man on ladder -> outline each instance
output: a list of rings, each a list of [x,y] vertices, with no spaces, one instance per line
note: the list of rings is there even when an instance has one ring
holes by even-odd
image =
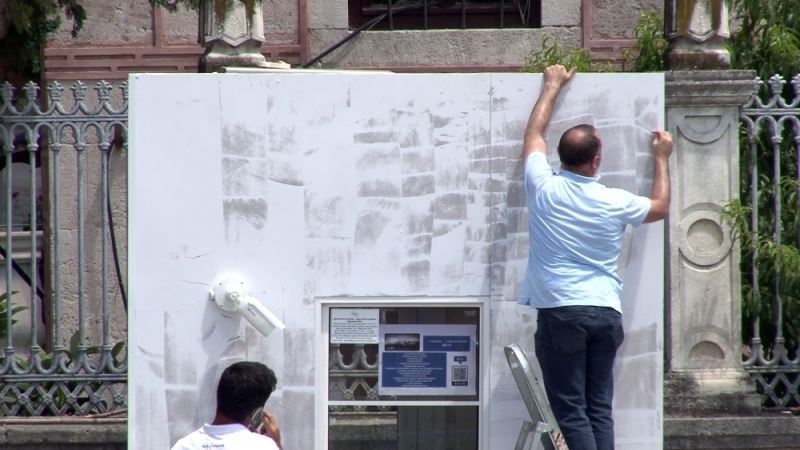
[[[520,303],[537,308],[537,329],[534,337],[536,355],[542,370],[543,383],[555,418],[570,450],[614,450],[614,429],[612,416],[613,382],[612,370],[617,350],[623,339],[621,302],[622,282],[616,271],[626,225],[636,226],[665,218],[669,209],[670,192],[668,158],[672,150],[672,138],[666,131],[654,131],[652,142],[655,165],[652,190],[649,198],[604,186],[598,182],[598,170],[602,157],[602,142],[595,127],[587,124],[571,127],[561,137],[557,149],[561,163],[561,170],[555,174],[548,164],[544,134],[560,91],[573,78],[574,70],[567,71],[561,64],[545,68],[541,93],[532,111],[524,134],[523,153],[530,242],[528,266]]]

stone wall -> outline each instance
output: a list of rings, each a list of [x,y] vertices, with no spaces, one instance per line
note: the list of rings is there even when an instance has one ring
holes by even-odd
[[[322,67],[349,68],[386,68],[398,70],[424,70],[428,68],[468,68],[472,70],[491,70],[504,67],[510,68],[519,67],[525,63],[531,52],[540,49],[543,32],[556,35],[563,44],[576,47],[582,47],[581,20],[581,0],[543,0],[542,5],[542,29],[504,29],[444,30],[370,31],[349,42],[322,61]],[[309,0],[309,54],[313,57],[345,37],[349,33],[347,0]]]
[[[593,12],[590,23],[594,39],[634,39],[633,29],[641,12],[651,11],[663,15],[664,5],[664,0],[584,0],[584,8],[589,3],[593,3]]]
[[[127,446],[127,427],[125,418],[104,418],[86,419],[64,418],[31,418],[27,419],[0,419],[0,448],[7,450],[36,450],[40,449],[55,450],[125,450]]]
[[[618,56],[620,46],[629,46],[639,12],[644,10],[663,11],[663,2],[651,0],[541,0],[541,29],[499,29],[400,31],[367,31],[323,60],[322,65],[329,68],[385,68],[399,70],[447,69],[492,70],[516,68],[524,64],[532,50],[540,50],[543,32],[556,35],[564,45],[594,49],[601,53],[608,50],[593,44],[593,40],[620,41],[613,50]],[[181,7],[177,13],[154,12],[147,0],[83,0],[89,18],[78,38],[71,38],[68,29],[62,29],[51,39],[50,48],[120,47],[156,45],[173,46],[195,46],[197,41],[197,12]],[[301,43],[306,46],[309,58],[318,54],[349,34],[347,0],[263,0],[266,45],[284,45]],[[273,59],[281,59],[281,54],[275,54]],[[609,56],[603,53],[601,59]]]

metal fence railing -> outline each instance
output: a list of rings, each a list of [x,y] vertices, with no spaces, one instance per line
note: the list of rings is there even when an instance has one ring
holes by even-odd
[[[800,358],[799,354],[800,310],[800,199],[797,192],[800,178],[800,75],[796,75],[788,84],[782,77],[775,75],[765,82],[760,82],[752,99],[742,110],[741,120],[745,134],[741,153],[742,205],[740,209],[743,250],[742,266],[744,324],[743,331],[750,344],[746,352],[744,364],[763,396],[765,408],[785,409],[800,406]]]
[[[77,81],[68,90],[58,82],[49,83],[43,98],[36,83],[28,82],[18,96],[9,82],[0,86],[0,268],[0,416],[51,416],[123,413],[127,402],[126,308],[119,251],[114,242],[115,232],[125,234],[125,197],[125,137],[127,129],[127,84],[115,88],[104,80],[91,89]]]

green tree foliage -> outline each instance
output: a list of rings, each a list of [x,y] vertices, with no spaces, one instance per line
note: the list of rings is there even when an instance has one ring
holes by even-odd
[[[11,28],[6,36],[0,39],[0,53],[7,59],[14,69],[24,74],[36,75],[41,71],[41,54],[49,36],[60,28],[63,15],[72,21],[72,28],[71,33],[74,38],[81,29],[86,18],[86,12],[79,0],[7,0],[0,8],[4,7],[11,21]]]
[[[668,42],[664,35],[663,17],[652,11],[642,11],[639,15],[634,31],[634,35],[636,42],[632,48],[624,50],[622,54],[624,59],[624,68],[636,72],[652,72],[664,70],[664,66],[665,54],[668,47]]]
[[[8,293],[5,292],[0,295],[0,339],[4,339],[7,337],[8,327],[7,315],[9,307],[11,307],[12,325],[18,321],[12,317],[27,308],[23,306],[15,306],[8,304],[10,303]],[[11,295],[15,294],[17,292],[12,290]]]
[[[786,79],[800,72],[800,3],[796,0],[733,0],[732,8],[735,20],[738,24],[730,40],[730,49],[734,68],[755,70],[762,79],[766,79],[775,74],[782,74]]]
[[[668,42],[664,36],[662,16],[652,11],[641,11],[634,30],[636,41],[633,48],[624,50],[622,55],[624,59],[623,68],[636,72],[651,72],[664,70],[665,53],[668,47]],[[563,46],[555,36],[550,34],[544,34],[541,49],[532,53],[522,71],[527,72],[542,72],[545,67],[554,64],[561,64],[568,67],[576,67],[579,72],[590,72],[594,71],[605,72],[614,71],[610,65],[598,66],[592,63],[590,52],[586,49]]]
[[[543,36],[541,49],[532,53],[529,57],[527,62],[521,70],[524,72],[543,72],[545,67],[556,64],[560,64],[569,68],[576,67],[578,72],[586,72],[591,71],[592,66],[590,53],[586,49],[580,48],[562,46],[557,37],[550,34],[544,34]]]
[[[71,21],[71,35],[76,38],[88,17],[81,0],[7,0],[0,3],[0,8],[5,8],[12,25],[7,35],[0,40],[0,57],[9,62],[10,67],[25,78],[35,78],[41,71],[41,55],[49,37],[62,27],[62,16]],[[244,4],[248,16],[252,16],[255,12],[256,5],[260,4],[261,0],[210,0],[214,2],[216,16],[220,18],[238,1]],[[152,5],[174,11],[181,5],[194,9],[198,9],[203,0],[149,0]]]

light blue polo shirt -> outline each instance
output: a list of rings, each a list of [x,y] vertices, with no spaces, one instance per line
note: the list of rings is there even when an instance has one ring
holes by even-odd
[[[519,303],[539,308],[549,308],[567,306],[600,306],[613,308],[621,313],[622,282],[617,273],[617,263],[620,253],[626,225],[639,226],[650,211],[650,198],[635,195],[622,189],[609,188],[599,183],[597,178],[587,177],[565,170],[555,174],[550,167],[544,154],[535,151],[525,162],[525,184],[528,209],[530,243],[528,265]]]

